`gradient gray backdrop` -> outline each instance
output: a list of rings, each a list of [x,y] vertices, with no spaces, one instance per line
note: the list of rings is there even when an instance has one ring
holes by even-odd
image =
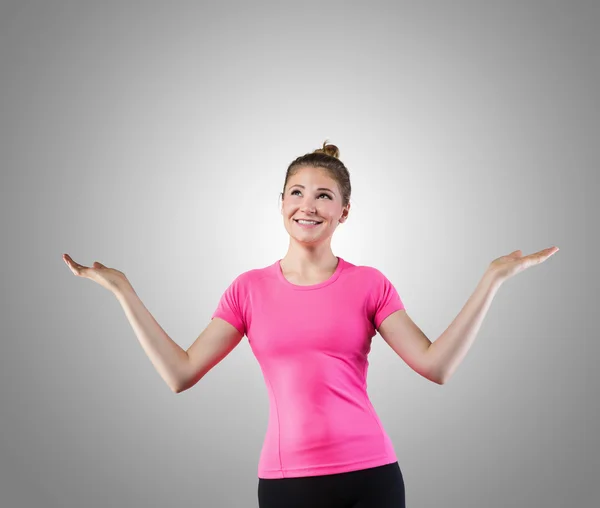
[[[353,263],[377,267],[395,284],[411,317],[434,342],[458,314],[492,260],[520,248],[527,254],[555,245],[561,252],[502,285],[470,351],[448,384],[441,387],[415,374],[376,334],[370,355],[369,394],[393,442],[405,480],[408,508],[597,507],[600,500],[598,266],[598,178],[600,135],[600,3],[591,1],[413,2],[97,2],[13,0],[0,6],[0,85],[2,332],[0,407],[0,504],[1,508],[142,507],[257,507],[257,463],[267,425],[268,401],[264,380],[246,339],[192,389],[177,395],[170,391],[145,354],[117,300],[101,286],[73,275],[61,258],[64,252],[88,267],[96,260],[125,272],[144,304],[172,339],[186,350],[207,325],[222,293],[239,273],[271,264],[285,255],[289,243],[278,204],[286,167],[293,159],[320,146],[326,138],[338,146],[352,177],[351,217],[333,235],[332,251]]]

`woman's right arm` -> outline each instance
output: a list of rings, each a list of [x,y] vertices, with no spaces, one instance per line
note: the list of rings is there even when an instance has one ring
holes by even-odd
[[[67,254],[63,254],[64,261],[76,276],[87,278],[99,284],[111,292],[121,304],[130,323],[142,347],[158,372],[174,393],[186,390],[198,382],[203,376],[226,356],[241,340],[244,335],[224,319],[214,318],[186,352],[168,336],[140,300],[124,273],[116,269],[107,267],[99,262],[94,262],[93,266],[89,267],[77,263]]]
[[[179,393],[192,387],[235,348],[241,341],[244,335],[228,322],[220,318],[214,318],[187,350],[186,352],[166,334],[143,304],[131,286],[127,285],[125,289],[115,290],[115,295],[122,306],[143,348],[160,375],[175,393]]]

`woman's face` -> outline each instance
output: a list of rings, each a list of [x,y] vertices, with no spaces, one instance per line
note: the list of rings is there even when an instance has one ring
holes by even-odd
[[[304,243],[315,243],[331,237],[338,224],[345,221],[346,213],[342,219],[343,211],[342,198],[340,190],[335,180],[328,176],[325,170],[312,167],[303,167],[293,176],[289,178],[282,202],[282,213],[285,227],[289,234],[298,241]],[[319,221],[318,225],[306,227],[298,223],[296,219],[307,219]],[[345,207],[349,210],[350,206]]]

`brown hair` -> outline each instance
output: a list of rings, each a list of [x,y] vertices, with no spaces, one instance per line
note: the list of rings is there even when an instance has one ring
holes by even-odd
[[[335,180],[339,187],[342,195],[342,204],[345,208],[349,203],[351,194],[351,188],[349,171],[339,159],[340,152],[337,146],[330,144],[325,140],[323,147],[301,156],[297,158],[288,166],[283,188],[285,193],[285,188],[290,177],[297,173],[303,167],[310,166],[324,169],[331,178]],[[280,194],[283,198],[284,193]]]

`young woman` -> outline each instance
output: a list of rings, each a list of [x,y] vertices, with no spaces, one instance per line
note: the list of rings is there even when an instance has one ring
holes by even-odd
[[[210,323],[186,352],[167,335],[144,306],[123,273],[95,262],[92,268],[77,264],[65,253],[64,259],[75,275],[90,278],[111,291],[118,298],[144,350],[167,384],[177,393],[192,387],[246,336],[263,373],[270,402],[269,422],[258,466],[258,498],[260,508],[405,508],[404,481],[392,444],[369,399],[366,381],[371,340],[377,332],[415,372],[440,385],[447,381],[467,353],[498,288],[509,277],[552,256],[559,249],[554,247],[523,257],[520,250],[492,261],[472,296],[444,334],[433,344],[410,318],[393,284],[377,268],[355,265],[331,252],[331,238],[338,225],[348,220],[351,188],[348,170],[340,160],[338,147],[324,143],[323,147],[295,159],[287,169],[282,196],[283,223],[290,237],[287,255],[271,265],[241,273],[223,293]]]

